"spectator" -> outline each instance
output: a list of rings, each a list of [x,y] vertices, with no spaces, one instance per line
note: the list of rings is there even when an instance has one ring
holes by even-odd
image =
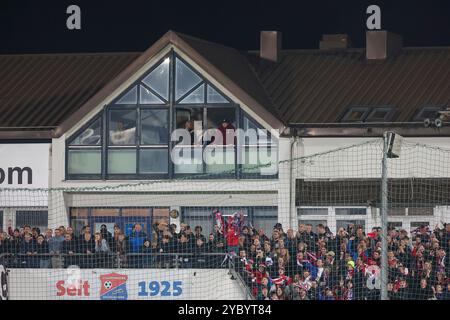
[[[82,233],[78,240],[78,247],[77,251],[83,255],[80,258],[80,268],[92,268],[93,266],[92,255],[95,249],[95,244],[94,237],[92,236],[90,227],[91,226],[87,225],[82,228]]]
[[[133,226],[133,228],[129,238],[130,252],[131,253],[140,253],[143,245],[144,240],[147,238],[147,234],[142,230],[142,228],[141,224],[137,223]],[[138,266],[139,257],[137,256],[130,256],[129,259],[129,263],[131,267],[135,267]]]
[[[239,232],[236,227],[231,224],[232,223],[227,223],[226,231],[227,249],[228,253],[233,253],[237,255],[238,254],[239,246]]]
[[[70,233],[66,233],[64,239],[62,243],[61,251],[64,255],[64,267],[66,268],[73,265],[78,265],[78,260],[75,254],[76,254],[77,248],[77,244],[73,239],[71,234]]]
[[[36,251],[39,256],[38,255],[39,267],[42,268],[49,268],[50,266],[50,257],[48,256],[49,252],[49,247],[48,243],[45,239],[44,235],[39,235],[37,236],[36,247]]]
[[[95,255],[94,262],[94,266],[97,268],[104,268],[110,266],[109,255],[110,251],[107,240],[106,240],[100,232],[96,232],[94,236],[95,245],[94,248]]]
[[[55,236],[49,239],[48,238],[48,242],[50,254],[52,254],[51,259],[51,266],[54,268],[62,268],[63,266],[62,260],[60,255],[58,254],[62,253],[63,243],[65,241],[65,237],[63,236],[60,228],[56,228],[58,229],[55,229]]]
[[[124,233],[119,229],[120,231],[118,232],[117,239],[114,241],[113,250],[116,254],[117,255],[118,263],[121,267],[127,267],[128,265],[128,260],[127,255],[130,251],[128,240],[126,238]]]
[[[139,264],[141,268],[151,268],[153,265],[153,255],[155,252],[154,248],[152,248],[150,240],[146,239],[145,239],[143,243],[143,245],[141,249],[141,253],[142,255]]]
[[[25,268],[36,268],[38,265],[38,261],[35,256],[37,254],[36,245],[31,233],[32,232],[28,232],[24,234],[24,240],[21,244],[20,254],[22,255],[20,261],[21,259],[21,266]]]

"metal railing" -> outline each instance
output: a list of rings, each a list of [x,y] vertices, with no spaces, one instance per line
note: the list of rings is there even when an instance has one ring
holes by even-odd
[[[224,268],[231,267],[226,263],[228,255],[225,253],[208,253],[128,253],[124,254],[116,253],[93,253],[89,254],[81,253],[74,253],[70,254],[64,253],[35,253],[31,254],[17,253],[6,253],[0,254],[0,263],[9,268],[66,268],[70,266],[78,266],[82,268],[99,268],[103,267],[112,268],[134,268],[138,269],[143,268]]]

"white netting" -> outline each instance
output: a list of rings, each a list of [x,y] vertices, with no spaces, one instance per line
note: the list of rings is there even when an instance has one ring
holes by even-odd
[[[379,299],[381,286],[387,287],[390,299],[443,299],[449,297],[449,260],[450,214],[450,150],[404,141],[400,157],[388,160],[388,283],[382,283],[380,276],[381,222],[380,216],[383,139],[375,140],[327,152],[280,162],[278,177],[273,179],[234,180],[212,174],[176,180],[90,186],[48,189],[0,189],[0,210],[6,218],[0,242],[1,263],[9,270],[9,294],[11,299],[270,299]]]

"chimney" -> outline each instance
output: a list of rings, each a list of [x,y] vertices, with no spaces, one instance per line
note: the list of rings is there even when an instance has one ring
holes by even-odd
[[[277,31],[261,31],[260,36],[260,58],[273,62],[278,62],[280,56],[281,48],[282,37],[282,33]]]
[[[322,50],[331,50],[342,49],[346,49],[350,47],[350,39],[348,34],[324,34],[326,35],[322,35],[322,39],[319,44],[319,49]]]
[[[401,36],[384,30],[377,30],[375,31],[366,31],[366,59],[375,61],[378,60],[383,60],[389,57],[392,57],[399,53],[402,47],[403,42]]]

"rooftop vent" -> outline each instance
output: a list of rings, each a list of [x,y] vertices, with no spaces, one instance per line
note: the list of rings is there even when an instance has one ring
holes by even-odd
[[[273,62],[278,62],[281,50],[282,33],[277,31],[261,31],[260,36],[260,58]]]
[[[384,30],[377,30],[375,31],[366,31],[366,56],[367,60],[383,60],[389,57],[392,57],[401,51],[403,41],[401,36]]]
[[[321,50],[331,50],[342,49],[346,49],[350,47],[350,39],[348,34],[324,34],[326,35],[322,35],[322,39],[319,44],[320,51]]]

